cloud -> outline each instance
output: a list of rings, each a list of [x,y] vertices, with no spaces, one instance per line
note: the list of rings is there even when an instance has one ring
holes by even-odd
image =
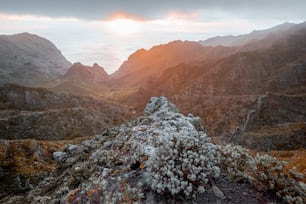
[[[17,15],[12,14],[0,13],[0,21],[23,21],[40,22],[57,21],[61,21],[68,22],[66,21],[75,22],[79,20],[75,18],[52,18],[47,16],[43,16],[25,15],[17,14]]]
[[[306,1],[302,0],[268,0],[270,1],[262,0],[253,1],[239,0],[218,0],[214,1],[208,0],[192,0],[188,1],[184,0],[157,0],[153,1],[145,0],[111,0],[93,0],[89,1],[79,0],[54,0],[50,1],[44,0],[0,0],[0,12],[4,13],[19,14],[27,14],[43,16],[58,17],[71,17],[85,19],[101,20],[107,18],[115,13],[121,12],[139,17],[143,19],[156,19],[166,17],[170,12],[193,13],[197,13],[201,16],[208,18],[211,16],[217,18],[221,17],[225,14],[243,18],[257,19],[272,18],[276,19],[281,18],[285,18],[306,19],[306,14],[305,9],[306,5]]]

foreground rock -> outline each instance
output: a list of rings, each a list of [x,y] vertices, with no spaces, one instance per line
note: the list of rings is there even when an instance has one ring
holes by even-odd
[[[68,145],[61,151],[55,151],[52,156],[58,163],[59,168],[23,195],[3,198],[2,203],[60,203],[192,203],[248,203],[279,202],[275,195],[257,191],[255,187],[274,192],[281,198],[294,203],[303,203],[306,193],[305,185],[302,181],[303,176],[293,171],[292,175],[280,173],[277,169],[282,168],[282,163],[271,157],[258,155],[254,158],[245,150],[239,147],[213,145],[206,134],[198,118],[191,115],[185,116],[178,112],[177,108],[164,97],[153,97],[145,109],[145,115],[136,120],[110,129],[102,134],[85,141],[78,145]],[[239,184],[229,179],[240,180]],[[275,165],[275,169],[271,168],[270,164]]]

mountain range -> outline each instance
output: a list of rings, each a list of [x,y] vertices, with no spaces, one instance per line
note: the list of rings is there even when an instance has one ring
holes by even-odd
[[[255,110],[259,99],[269,93],[275,94],[286,98],[295,95],[304,98],[306,79],[306,46],[305,42],[306,32],[306,23],[297,24],[285,23],[269,29],[260,31],[254,31],[247,35],[215,37],[200,42],[182,41],[175,41],[153,47],[149,50],[141,49],[132,54],[120,67],[115,73],[108,75],[103,68],[96,64],[91,67],[76,63],[69,68],[69,64],[52,43],[40,37],[26,33],[9,36],[1,36],[5,39],[12,39],[11,45],[7,48],[12,56],[22,52],[20,60],[15,60],[14,73],[23,72],[22,81],[19,77],[13,78],[2,74],[3,82],[8,79],[13,83],[24,85],[37,81],[36,86],[42,86],[54,92],[93,97],[127,105],[130,109],[140,112],[151,96],[158,95],[165,95],[175,102],[184,113],[191,113],[201,116],[207,128],[208,133],[214,137],[227,135],[234,132],[236,128],[243,129],[249,113]],[[35,72],[38,75],[46,76],[50,79],[57,76],[56,80],[51,81],[45,80],[38,83],[36,75],[31,75]],[[305,110],[301,109],[295,113],[300,120],[305,121]],[[35,64],[29,69],[20,65],[27,60]],[[294,104],[302,108],[305,104],[304,99]],[[49,62],[41,66],[38,65],[48,57]],[[4,71],[9,70],[8,66],[2,65]],[[22,48],[12,48],[14,43]],[[6,64],[13,60],[7,57]],[[287,122],[285,119],[282,123],[295,121],[291,119]],[[279,101],[281,105],[288,100]],[[288,107],[295,106],[289,103]],[[2,47],[3,53],[6,48]],[[35,52],[37,57],[33,58]]]
[[[40,195],[39,199],[49,199],[44,194],[44,188],[31,188],[29,183],[39,184],[35,176],[41,180],[44,176],[41,172],[52,172],[51,178],[58,183],[54,184],[46,178],[40,185],[48,184],[46,189],[52,198],[59,196],[51,189],[54,185],[64,195],[68,196],[66,202],[82,199],[90,194],[89,187],[94,187],[92,192],[101,193],[94,181],[87,181],[83,178],[99,179],[109,183],[110,175],[106,173],[102,177],[98,175],[99,168],[114,159],[114,155],[120,154],[122,162],[109,164],[112,174],[117,178],[131,174],[134,180],[127,181],[131,184],[141,181],[142,169],[151,167],[143,166],[151,154],[147,153],[148,149],[144,148],[145,156],[141,156],[142,160],[130,161],[136,155],[129,151],[131,144],[136,151],[139,143],[149,146],[150,139],[146,138],[151,130],[153,135],[176,134],[181,131],[189,137],[188,131],[184,132],[184,128],[196,129],[196,135],[207,133],[215,145],[237,144],[251,150],[250,155],[263,151],[285,158],[301,172],[305,174],[306,120],[306,22],[298,24],[285,23],[272,28],[238,36],[220,36],[197,42],[179,40],[155,46],[148,50],[140,49],[129,56],[116,72],[110,75],[99,65],[86,66],[79,62],[71,64],[51,42],[36,35],[25,33],[8,36],[0,36],[0,150],[0,177],[11,187],[8,193],[0,194],[0,199],[10,194],[29,192],[26,199],[31,200],[31,195]],[[146,115],[147,107],[166,108],[153,117]],[[156,199],[156,194],[149,194],[146,187],[141,189],[148,193],[146,199]],[[97,160],[96,155],[106,156],[106,160]],[[247,155],[243,150],[232,148],[240,154]],[[54,172],[55,167],[68,173]],[[98,176],[91,176],[87,173],[95,172]],[[82,182],[84,188],[75,189]],[[37,160],[47,165],[37,165]],[[29,162],[30,168],[22,167]],[[227,185],[235,185],[229,182],[226,176]],[[122,188],[116,188],[116,192],[121,192]],[[151,96],[164,96],[157,99]],[[72,144],[79,144],[80,149]],[[112,155],[105,155],[109,150]],[[83,166],[94,166],[89,169]],[[15,199],[23,200],[22,196]],[[298,158],[298,154],[305,155]],[[212,182],[208,186],[215,186]],[[170,141],[175,143],[176,139]]]

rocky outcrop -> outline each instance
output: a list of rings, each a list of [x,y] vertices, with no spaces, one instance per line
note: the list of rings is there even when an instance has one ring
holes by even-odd
[[[147,115],[148,115],[152,114],[156,112],[160,112],[164,111],[178,113],[178,110],[176,106],[170,102],[168,100],[166,97],[159,97],[161,98],[156,97],[152,97],[149,102],[146,106],[144,110],[144,114]]]
[[[29,183],[33,186],[25,193],[14,196],[7,196],[1,199],[1,203],[51,203],[55,202],[66,203],[130,203],[134,202],[143,203],[177,202],[182,203],[214,203],[218,202],[225,203],[254,203],[279,201],[278,199],[263,192],[261,194],[248,183],[242,180],[252,177],[251,181],[258,181],[260,185],[266,182],[274,183],[276,181],[268,177],[259,181],[255,176],[268,174],[265,169],[257,175],[255,165],[262,170],[262,165],[282,164],[268,156],[257,156],[255,160],[244,150],[239,147],[233,147],[229,146],[223,147],[211,143],[210,139],[203,130],[203,126],[198,130],[193,124],[199,124],[199,118],[190,115],[186,116],[177,112],[177,108],[164,97],[154,97],[145,109],[145,115],[140,117],[133,121],[109,129],[103,133],[85,141],[78,145],[69,144],[60,150],[53,151],[52,158],[57,161],[57,170],[51,173],[38,183]],[[279,196],[303,203],[303,185],[297,185],[300,179],[289,178],[287,174],[272,174],[278,177],[283,182],[283,187],[277,190]],[[239,177],[240,184],[230,180],[231,176]],[[254,171],[254,174],[245,174],[250,170]]]
[[[0,84],[9,83],[14,83],[24,85],[32,85],[32,86],[44,84],[57,78],[64,75],[71,65],[64,57],[54,44],[47,40],[39,36],[27,33],[20,33],[22,34],[10,35],[0,35]]]

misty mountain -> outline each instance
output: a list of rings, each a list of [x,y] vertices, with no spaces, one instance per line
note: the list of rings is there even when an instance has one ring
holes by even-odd
[[[306,36],[306,31],[305,24],[295,25],[293,30],[277,34],[272,42],[264,43],[270,40],[270,36],[264,39],[260,39],[233,51],[229,56],[217,56],[213,59],[181,63],[175,66],[166,68],[158,77],[151,75],[148,80],[140,85],[138,91],[133,94],[130,98],[123,100],[138,108],[142,108],[151,96],[162,95],[169,97],[178,104],[179,108],[185,113],[192,113],[201,117],[206,125],[209,135],[219,136],[220,135],[229,135],[234,132],[236,128],[243,129],[249,116],[256,117],[248,123],[253,123],[253,129],[258,129],[264,125],[268,126],[270,118],[278,118],[284,110],[280,109],[272,109],[276,107],[286,107],[286,111],[294,115],[293,117],[280,119],[278,125],[306,120],[305,104],[306,72],[306,46],[305,42]],[[281,96],[282,100],[276,100],[275,105],[266,104],[264,109],[258,110],[256,107],[261,103],[261,99],[267,92],[274,93]],[[276,110],[265,113],[270,117],[261,118],[264,114],[260,115],[259,112],[263,110],[267,111],[271,109]],[[290,95],[300,95],[293,102]],[[267,98],[270,99],[273,95],[268,94]],[[278,124],[271,124],[271,127]],[[221,49],[225,47],[215,47]],[[263,44],[267,46],[260,46]]]
[[[1,84],[8,83],[15,83],[27,85],[38,85],[55,79],[65,74],[71,65],[71,63],[67,61],[60,51],[56,48],[54,44],[48,40],[33,34],[25,33],[13,35],[0,35],[0,74]]]
[[[146,50],[141,49],[131,55],[121,66],[117,72],[109,76],[97,63],[91,67],[76,63],[71,66],[53,44],[39,37],[28,34],[2,37],[6,39],[17,38],[10,44],[7,39],[1,41],[1,83],[10,82],[48,87],[38,88],[8,84],[0,86],[0,177],[5,185],[1,185],[0,203],[15,203],[36,201],[40,203],[60,202],[71,203],[80,202],[147,202],[152,203],[188,201],[191,192],[197,194],[199,203],[213,203],[233,200],[238,203],[278,202],[279,198],[289,202],[304,203],[304,186],[300,184],[306,180],[299,172],[304,172],[306,140],[306,23],[298,24],[283,24],[264,31],[257,31],[243,36],[214,38],[203,42],[175,41]],[[289,160],[290,166],[285,166],[275,158],[260,154],[252,156],[255,151],[267,151],[271,155],[276,154]],[[116,126],[132,116],[135,120]],[[209,169],[211,176],[198,180],[202,176],[207,174]],[[254,151],[245,150],[235,143]]]
[[[73,64],[65,74],[65,75],[55,82],[49,85],[49,88],[54,91],[59,92],[72,93],[76,95],[92,95],[96,96],[100,93],[105,91],[105,89],[109,86],[111,79],[104,69],[104,68],[95,63],[93,66],[86,66],[78,62]]]
[[[229,55],[236,52],[238,50],[236,48],[214,47],[203,47],[200,43],[188,41],[173,41],[166,44],[155,46],[149,50],[141,49],[132,54],[120,67],[115,73],[111,75],[113,79],[117,79],[122,86],[137,86],[141,85],[151,78],[154,77],[160,77],[164,71],[168,68],[175,66],[181,63],[189,63],[199,61],[208,60],[206,61],[216,60]]]
[[[267,38],[271,38],[279,36],[279,34],[283,35],[284,33],[293,31],[293,29],[298,26],[297,25],[293,23],[284,23],[268,29],[262,30],[256,30],[248,34],[241,35],[237,36],[230,35],[226,36],[218,36],[207,39],[208,40],[198,41],[204,46],[230,46],[228,47],[235,46],[242,46]]]
[[[257,31],[244,36],[243,39],[253,39],[243,46],[221,47],[204,46],[200,43],[187,41],[174,41],[167,44],[155,46],[149,50],[140,49],[131,55],[121,66],[118,71],[110,76],[101,67],[96,64],[91,67],[76,63],[66,72],[64,76],[49,84],[49,88],[55,92],[63,92],[78,95],[88,95],[100,98],[104,98],[128,105],[132,109],[140,111],[151,97],[155,95],[165,95],[178,104],[183,113],[191,113],[201,116],[207,127],[207,132],[213,136],[221,136],[234,131],[236,127],[243,128],[250,112],[255,108],[260,98],[268,92],[286,97],[295,94],[301,95],[302,100],[291,108],[302,107],[306,84],[306,60],[306,46],[305,42],[306,34],[306,25],[302,24],[283,24],[264,31]],[[304,112],[295,111],[296,117],[305,120]],[[290,103],[283,99],[281,107],[292,107]],[[281,123],[294,122],[293,117],[289,120],[284,119]]]
[[[92,67],[83,65],[80,63],[74,63],[69,69],[66,73],[64,77],[66,79],[73,80],[77,81],[81,79],[90,81],[93,83],[102,83],[110,79],[109,75],[106,72],[103,67],[100,67],[96,62]]]

